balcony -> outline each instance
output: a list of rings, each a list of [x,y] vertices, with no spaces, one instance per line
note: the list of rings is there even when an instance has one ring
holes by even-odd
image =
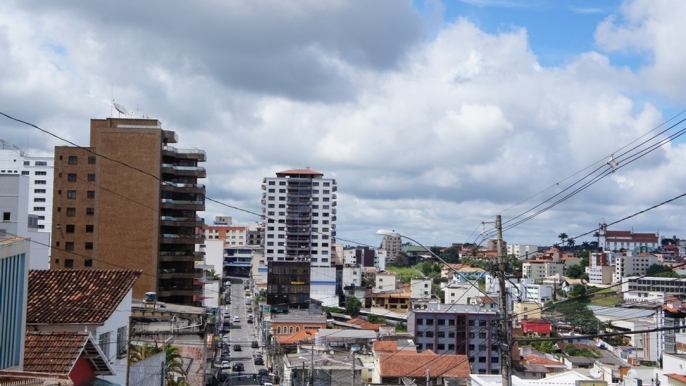
[[[202,162],[206,161],[206,152],[202,150],[196,149],[178,149],[174,147],[170,146],[164,146],[163,149],[162,154],[166,156],[172,156],[181,159],[193,159]]]
[[[201,286],[194,286],[160,286],[157,291],[159,297],[182,296],[201,296],[203,291]]]
[[[164,262],[170,262],[174,261],[185,262],[189,262],[202,261],[204,257],[204,252],[189,252],[191,251],[182,252],[160,251],[159,256],[159,261]]]
[[[289,197],[287,201],[288,206],[289,205],[305,205],[310,206],[312,202],[311,198],[307,197],[301,198],[295,198]]]
[[[289,188],[287,192],[290,197],[301,197],[305,198],[306,197],[308,198],[312,196],[312,191],[309,189],[293,189]]]
[[[182,200],[166,199],[160,199],[160,207],[163,209],[186,210],[195,211],[205,211],[205,202],[203,201]]]
[[[200,235],[190,235],[168,234],[160,234],[160,242],[163,244],[200,244],[204,242],[205,238],[204,234]]]
[[[289,205],[287,208],[287,213],[289,214],[306,213],[308,214],[312,212],[311,206],[295,206]]]
[[[204,219],[199,217],[192,218],[184,217],[164,216],[160,216],[160,226],[187,227],[204,227]]]
[[[198,279],[204,276],[203,271],[199,269],[187,270],[165,269],[160,269],[158,275],[158,279]]]
[[[206,178],[206,170],[204,167],[194,166],[179,166],[171,164],[165,163],[162,166],[162,172],[179,176],[190,176],[198,178]]]
[[[176,183],[171,181],[161,181],[161,190],[174,192],[194,194],[205,194],[205,185],[203,184]]]

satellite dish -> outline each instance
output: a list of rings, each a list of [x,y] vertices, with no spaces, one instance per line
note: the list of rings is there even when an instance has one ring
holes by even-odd
[[[597,368],[593,368],[590,370],[590,374],[593,378],[597,379],[600,379],[602,376],[602,372]]]
[[[125,116],[130,114],[126,108],[122,106],[117,103],[113,102],[113,104],[116,110],[120,113],[125,115]]]

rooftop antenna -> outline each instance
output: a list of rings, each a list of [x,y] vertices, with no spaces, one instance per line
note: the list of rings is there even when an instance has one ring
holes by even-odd
[[[125,116],[125,117],[129,115],[130,114],[128,110],[123,106],[113,101],[113,105],[116,110],[120,113],[119,118],[121,118],[121,114],[124,114]]]

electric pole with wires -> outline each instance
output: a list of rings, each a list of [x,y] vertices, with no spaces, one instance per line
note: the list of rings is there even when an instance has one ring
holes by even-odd
[[[500,336],[501,364],[502,386],[511,386],[512,368],[512,360],[511,353],[512,347],[511,330],[511,326],[508,315],[508,299],[506,281],[507,281],[505,255],[503,249],[502,224],[501,216],[497,215],[496,219],[497,239],[497,247],[498,263],[495,271],[499,279],[500,299]]]

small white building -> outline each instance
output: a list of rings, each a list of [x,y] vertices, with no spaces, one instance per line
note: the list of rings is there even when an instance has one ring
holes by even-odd
[[[465,282],[451,282],[443,288],[444,294],[444,304],[469,304],[470,299],[481,296],[481,292],[479,291],[477,283]]]
[[[412,278],[411,281],[411,298],[413,301],[423,299],[427,299],[431,298],[432,290],[431,286],[432,284],[432,279],[428,278]]]
[[[507,244],[507,255],[513,255],[520,260],[527,260],[531,258],[535,257],[538,252],[538,245],[511,244]]]

